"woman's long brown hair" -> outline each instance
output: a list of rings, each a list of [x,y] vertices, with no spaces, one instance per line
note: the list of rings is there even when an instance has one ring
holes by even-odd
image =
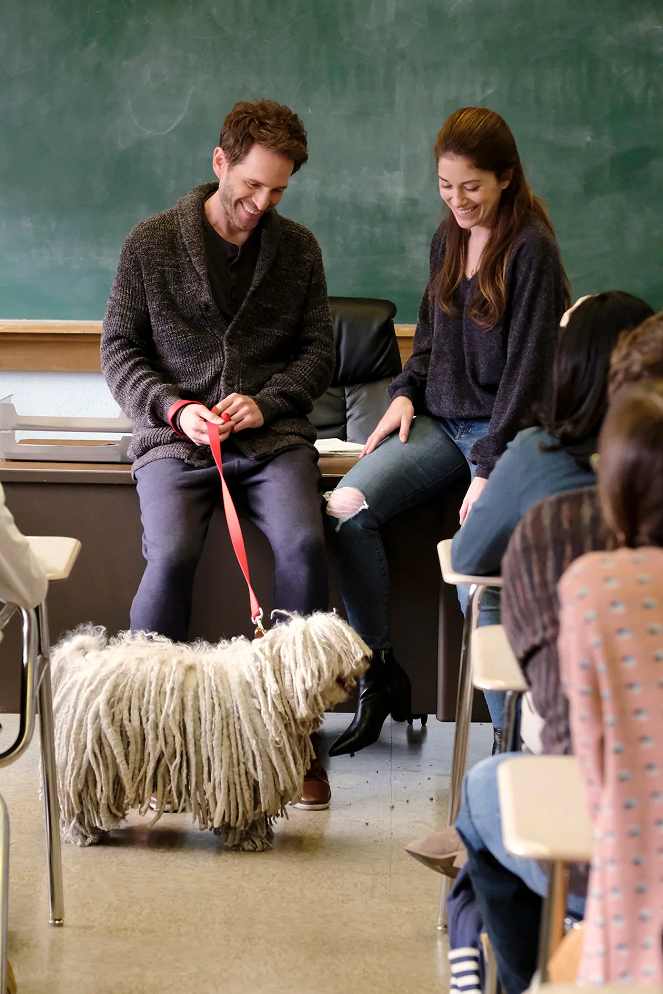
[[[481,327],[488,329],[493,327],[504,313],[506,306],[505,274],[508,257],[516,237],[529,218],[538,218],[554,236],[554,230],[545,203],[533,194],[526,180],[512,132],[501,116],[486,108],[462,108],[451,115],[438,134],[434,152],[436,162],[444,155],[467,158],[476,168],[494,173],[499,181],[512,169],[512,179],[501,195],[490,237],[483,254],[476,287],[470,302],[469,315]],[[465,268],[469,231],[461,228],[451,213],[446,222],[446,251],[442,265],[431,284],[432,294],[444,312],[454,317],[458,313],[452,297],[461,282]],[[570,303],[570,292],[566,278],[567,296]]]

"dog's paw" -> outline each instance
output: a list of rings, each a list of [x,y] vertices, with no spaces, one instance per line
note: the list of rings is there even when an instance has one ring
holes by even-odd
[[[246,837],[232,846],[227,843],[223,846],[225,851],[234,852],[264,852],[273,849],[273,843],[267,839],[261,838]]]

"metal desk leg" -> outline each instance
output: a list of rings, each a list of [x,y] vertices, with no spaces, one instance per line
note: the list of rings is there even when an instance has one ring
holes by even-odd
[[[564,935],[564,920],[566,912],[568,885],[568,864],[562,861],[555,861],[552,865],[548,885],[547,894],[543,904],[539,942],[537,975],[540,983],[548,982],[548,966],[550,958],[559,945]]]
[[[52,694],[50,668],[50,650],[46,606],[43,602],[38,609],[42,670],[39,691],[39,712],[43,786],[46,830],[50,920],[51,925],[61,926],[64,922],[64,904],[61,857],[61,845],[59,825],[59,808],[57,792],[57,775],[55,757]]]
[[[500,748],[501,753],[513,751],[513,743],[517,702],[521,694],[516,691],[507,691],[505,701],[504,726]]]
[[[0,989],[4,994],[6,990],[7,976],[7,938],[8,916],[9,884],[9,837],[10,831],[8,811],[4,800],[0,795]]]
[[[471,642],[472,634],[479,622],[481,600],[485,589],[483,585],[473,584],[470,588],[464,623],[460,659],[456,712],[456,718],[448,808],[447,826],[452,826],[455,822],[460,808],[462,783],[466,768],[473,696],[473,689],[471,659]],[[442,883],[437,929],[446,927],[446,903],[452,880],[444,875]]]

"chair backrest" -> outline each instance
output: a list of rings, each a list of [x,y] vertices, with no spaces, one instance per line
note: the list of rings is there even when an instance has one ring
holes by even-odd
[[[337,438],[362,444],[373,430],[389,405],[387,389],[392,379],[402,368],[393,319],[396,313],[396,306],[391,301],[369,298],[329,297],[334,325],[336,364],[331,386],[315,403],[309,419],[316,428],[320,438]]]

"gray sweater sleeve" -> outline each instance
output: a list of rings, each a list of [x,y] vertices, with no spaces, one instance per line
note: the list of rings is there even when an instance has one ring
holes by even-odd
[[[101,341],[101,367],[113,396],[126,415],[136,424],[155,426],[167,426],[167,413],[172,404],[180,398],[177,387],[163,378],[149,359],[151,326],[140,263],[132,248],[130,234],[123,246],[103,322]]]
[[[307,297],[301,321],[298,349],[285,369],[271,377],[253,398],[262,413],[266,425],[285,414],[307,415],[312,409],[314,400],[323,394],[331,381],[335,363],[335,350],[332,320],[321,253],[316,244],[315,259],[312,266]]]
[[[565,294],[561,261],[556,243],[550,237],[539,237],[524,242],[518,249],[513,272],[514,292],[510,302],[509,327],[506,362],[496,394],[488,433],[476,442],[468,458],[477,465],[476,475],[487,479],[507,445],[521,427],[524,416],[530,414],[535,403],[544,404],[548,401],[552,384],[550,373],[554,358],[558,328],[565,306]]]

